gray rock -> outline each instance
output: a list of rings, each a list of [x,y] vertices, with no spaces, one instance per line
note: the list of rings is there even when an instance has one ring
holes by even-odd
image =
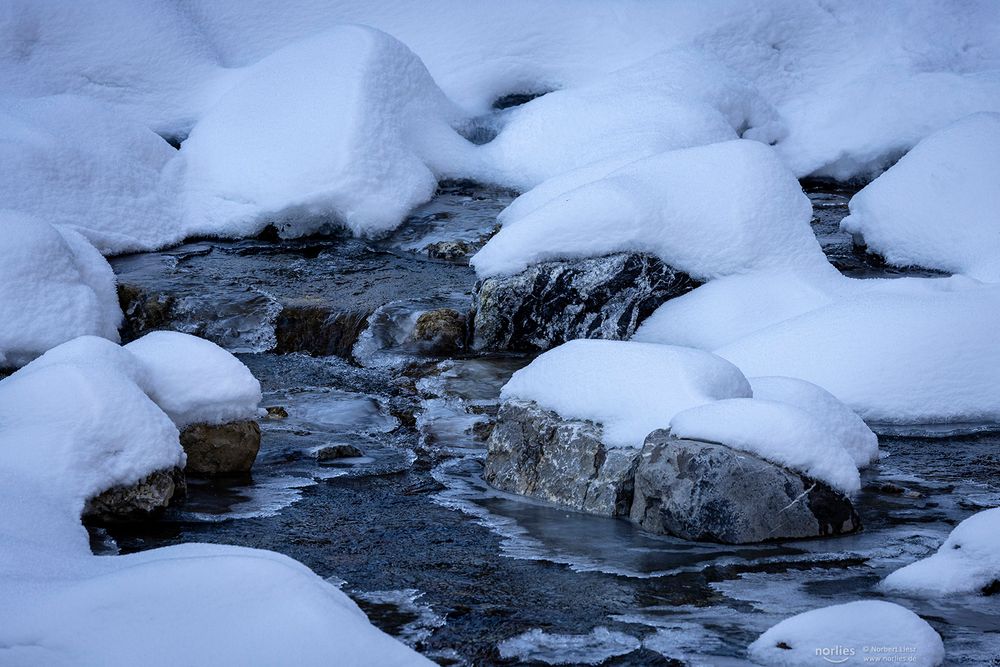
[[[113,523],[143,520],[163,510],[174,500],[184,496],[186,489],[183,471],[177,468],[154,472],[134,484],[115,486],[88,500],[83,511],[83,518],[94,523]]]
[[[248,420],[219,425],[197,424],[188,426],[181,432],[180,441],[187,455],[186,473],[202,475],[244,474],[250,471],[260,448],[260,428],[256,421]]]
[[[408,340],[408,347],[423,354],[442,356],[450,355],[464,350],[466,346],[467,330],[466,316],[450,308],[441,308],[421,313],[415,323],[414,329]]]
[[[814,537],[853,532],[860,528],[859,518],[848,498],[826,485],[751,455],[722,445],[672,438],[667,431],[657,430],[647,437],[636,469],[631,519],[646,530],[693,540],[740,544],[778,539]]]
[[[316,456],[317,461],[322,462],[330,461],[345,458],[360,457],[364,456],[364,452],[356,446],[348,444],[339,444],[335,445],[326,446],[317,451]]]
[[[532,402],[508,401],[501,406],[496,424],[489,438],[484,477],[487,482],[500,489],[557,503],[579,510],[607,516],[627,515],[632,502],[632,478],[639,451],[631,449],[610,449],[602,443],[603,428],[590,421],[566,420]]]
[[[535,265],[514,276],[489,278],[478,284],[475,302],[475,346],[480,349],[513,350],[545,350],[572,339],[584,338],[625,339],[631,336],[642,321],[664,302],[689,291],[699,284],[689,276],[672,268],[653,256],[636,253],[620,253],[602,257],[579,260],[548,262]]]
[[[460,241],[441,241],[429,244],[425,248],[428,258],[446,261],[468,263],[468,258],[473,252],[473,248],[468,242]]]

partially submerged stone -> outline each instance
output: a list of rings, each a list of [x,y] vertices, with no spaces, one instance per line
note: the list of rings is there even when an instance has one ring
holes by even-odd
[[[250,471],[258,453],[261,439],[260,428],[257,422],[252,420],[245,420],[220,425],[194,424],[183,429],[180,436],[180,441],[187,455],[187,463],[185,469],[189,474],[206,475],[242,474]]]
[[[318,462],[325,462],[345,458],[352,458],[364,456],[364,452],[359,448],[350,444],[338,444],[334,445],[326,446],[316,452],[316,458]]]
[[[88,500],[83,511],[83,518],[96,523],[111,523],[141,521],[164,510],[172,501],[184,496],[186,492],[184,473],[178,468],[155,471],[133,484],[115,486]]]
[[[466,346],[467,332],[466,316],[450,308],[440,308],[421,313],[417,319],[413,330],[408,341],[409,346],[424,354],[440,356],[450,355],[464,350]]]

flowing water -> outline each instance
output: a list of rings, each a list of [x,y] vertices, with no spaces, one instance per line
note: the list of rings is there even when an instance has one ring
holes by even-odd
[[[218,542],[271,549],[293,556],[350,594],[378,625],[441,664],[744,664],[745,646],[776,621],[807,609],[862,598],[884,597],[873,588],[890,570],[932,552],[956,523],[979,509],[1000,505],[1000,435],[987,433],[947,438],[882,437],[883,461],[865,473],[866,486],[858,502],[865,530],[845,537],[743,547],[697,544],[643,533],[626,521],[590,516],[493,490],[480,479],[489,422],[505,379],[531,359],[517,355],[462,355],[448,359],[420,357],[406,343],[417,314],[431,308],[468,309],[476,276],[465,263],[428,260],[425,247],[440,240],[482,243],[511,194],[459,183],[447,185],[391,238],[377,242],[343,238],[193,242],[169,251],[117,258],[112,262],[122,282],[141,289],[151,302],[171,304],[167,326],[209,337],[237,353],[263,383],[264,405],[283,407],[288,417],[262,420],[263,446],[251,479],[190,482],[189,498],[156,523],[95,533],[99,550],[128,552],[186,541]],[[899,600],[927,619],[945,639],[949,664],[1000,665],[1000,605],[996,597],[947,601]],[[818,237],[832,262],[851,276],[930,275],[934,272],[889,270],[856,250],[837,227],[851,193],[808,183]],[[356,446],[362,456],[319,463],[315,452],[337,443]],[[316,349],[353,327],[362,328],[356,344],[337,350],[344,358]],[[274,348],[312,352],[275,353]]]

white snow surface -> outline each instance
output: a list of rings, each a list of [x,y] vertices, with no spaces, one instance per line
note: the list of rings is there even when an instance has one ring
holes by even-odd
[[[983,589],[1000,580],[1000,508],[992,508],[975,514],[961,522],[951,533],[935,554],[906,566],[888,575],[880,586],[883,590],[923,597],[938,597],[981,593]]]
[[[672,417],[682,410],[723,398],[750,397],[750,385],[736,367],[712,354],[688,348],[617,341],[593,340],[575,340],[543,353],[526,367],[516,372],[501,391],[501,400],[533,401],[567,419],[591,420],[603,425],[605,444],[616,447],[641,447],[646,437],[651,431],[668,426]]]
[[[123,317],[118,301],[113,272],[107,262],[94,247],[72,229],[55,226],[21,213],[0,210],[0,366],[20,366],[52,347],[77,336],[91,334],[118,341],[118,328]]]
[[[504,217],[504,227],[471,260],[480,277],[517,273],[529,265],[546,260],[596,256],[622,251],[648,252],[661,258],[664,262],[701,279],[757,270],[820,267],[828,264],[810,228],[811,206],[792,173],[781,163],[772,149],[756,141],[737,140],[664,153],[632,163],[584,185],[569,180],[570,191],[559,192],[547,189],[552,198],[519,218]]]
[[[261,393],[260,384],[245,365],[230,353],[212,342],[187,334],[168,331],[157,331],[148,334],[124,346],[147,371],[147,393],[170,417],[179,428],[196,423],[218,424],[238,420],[252,419],[257,416]]]
[[[732,398],[704,404],[676,413],[668,425],[674,437],[717,443],[753,454],[768,461],[803,473],[846,493],[856,493],[860,488],[860,478],[857,466],[851,456],[834,434],[827,429],[825,421],[798,407],[786,403],[756,398]]]
[[[1000,126],[1000,113],[979,113],[967,117],[925,138],[896,164],[853,197],[850,202],[850,215],[841,222],[842,229],[862,236],[869,250],[877,252],[893,264],[923,266],[967,275],[989,282],[1000,282]]]
[[[811,610],[784,620],[763,633],[748,649],[749,657],[757,663],[771,667],[800,667],[832,663],[836,664],[866,661],[878,657],[886,664],[902,663],[919,667],[935,667],[944,661],[944,649],[941,637],[927,622],[905,607],[881,600],[863,600]]]

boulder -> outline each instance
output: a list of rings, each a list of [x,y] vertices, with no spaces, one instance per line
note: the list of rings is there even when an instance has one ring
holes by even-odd
[[[665,301],[684,294],[698,285],[690,276],[667,265],[652,255],[636,253],[619,253],[608,256],[578,260],[539,263],[516,275],[486,278],[477,286],[474,325],[476,347],[480,349],[533,351],[548,349],[569,340],[581,338],[628,339],[644,319]]]
[[[452,309],[446,308],[441,308],[421,313],[417,319],[413,330],[408,341],[408,346],[423,354],[442,356],[450,355],[464,350],[466,346],[467,330],[466,316]]]
[[[178,467],[154,472],[133,484],[115,486],[88,500],[83,511],[83,519],[93,523],[116,523],[142,520],[165,509],[172,501],[184,497],[186,490],[184,474]]]
[[[508,401],[501,406],[496,424],[489,437],[484,477],[487,482],[500,489],[557,503],[582,511],[609,516],[627,515],[632,502],[632,479],[639,452],[634,449],[607,448],[602,441],[602,426],[589,421],[567,420],[533,402]]]
[[[850,500],[827,485],[749,454],[718,444],[672,438],[667,430],[658,430],[647,436],[635,473],[631,519],[646,530],[693,540],[740,544],[779,539],[816,537],[854,532],[860,528],[859,518]]]
[[[261,438],[260,428],[256,421],[246,420],[219,425],[199,424],[191,425],[182,430],[180,437],[181,444],[187,454],[187,463],[185,469],[188,474],[210,475],[240,474],[249,472],[259,451]]]

